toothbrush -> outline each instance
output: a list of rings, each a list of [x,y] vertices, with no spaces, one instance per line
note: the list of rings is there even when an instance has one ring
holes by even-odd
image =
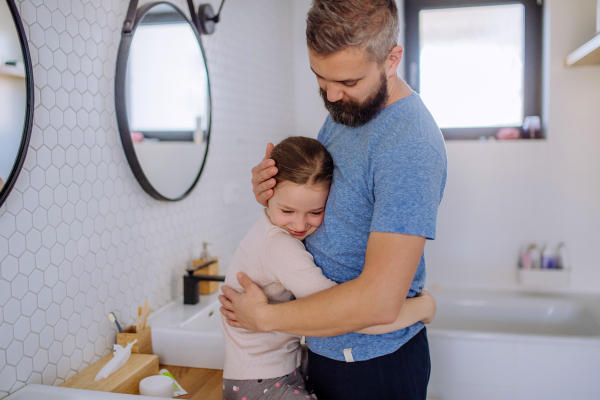
[[[123,333],[123,330],[120,325],[116,319],[116,317],[113,312],[111,312],[107,315],[110,321],[115,323],[117,327],[119,332],[122,333]]]

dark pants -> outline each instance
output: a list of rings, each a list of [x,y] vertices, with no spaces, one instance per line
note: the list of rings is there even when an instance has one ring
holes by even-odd
[[[430,360],[429,347],[425,327],[419,333],[393,353],[369,360],[350,363],[334,360],[319,355],[309,350],[308,375],[309,380],[306,384],[311,386],[319,400],[349,400],[353,399],[362,400],[425,400],[430,372]]]

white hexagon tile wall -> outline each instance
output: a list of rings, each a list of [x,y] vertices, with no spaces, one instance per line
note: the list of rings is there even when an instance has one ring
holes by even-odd
[[[17,0],[32,55],[35,86],[35,116],[31,142],[23,169],[15,187],[0,212],[0,399],[30,382],[57,385],[109,353],[117,333],[105,315],[112,310],[123,324],[132,323],[138,304],[147,298],[154,310],[182,294],[181,277],[186,266],[201,249],[201,241],[210,241],[225,267],[242,237],[260,214],[249,184],[250,168],[262,158],[267,141],[276,142],[294,132],[292,38],[292,6],[290,1],[272,0],[253,1],[227,0],[215,35],[204,38],[213,93],[213,129],[207,165],[199,183],[191,195],[181,202],[165,203],[150,198],[136,182],[124,155],[117,129],[113,94],[116,55],[128,0]],[[186,0],[172,2],[187,11]]]

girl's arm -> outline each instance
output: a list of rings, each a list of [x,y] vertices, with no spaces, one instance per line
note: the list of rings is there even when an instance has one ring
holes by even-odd
[[[436,312],[436,303],[435,299],[428,290],[423,290],[417,297],[406,299],[395,322],[387,325],[377,325],[357,331],[357,333],[376,335],[392,332],[408,327],[420,321],[426,324],[430,323],[433,319]]]

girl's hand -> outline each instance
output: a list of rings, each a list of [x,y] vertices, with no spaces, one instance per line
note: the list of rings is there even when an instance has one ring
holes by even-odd
[[[260,164],[259,164],[252,169],[252,177],[251,181],[253,186],[253,190],[256,200],[265,207],[267,207],[268,200],[273,196],[273,188],[277,182],[271,178],[277,174],[277,169],[275,166],[275,161],[269,158],[274,146],[272,143],[268,143],[265,156]]]
[[[221,289],[224,295],[219,295],[219,300],[222,305],[220,311],[226,319],[227,324],[233,327],[245,329],[254,332],[267,332],[266,315],[269,307],[267,298],[262,291],[246,274],[239,272],[237,276],[238,281],[243,288],[245,292],[239,293],[230,287],[224,285]]]
[[[437,310],[436,301],[434,297],[427,289],[423,289],[417,296],[422,298],[427,301],[428,315],[425,319],[421,320],[422,323],[427,324],[431,323],[433,320]]]

